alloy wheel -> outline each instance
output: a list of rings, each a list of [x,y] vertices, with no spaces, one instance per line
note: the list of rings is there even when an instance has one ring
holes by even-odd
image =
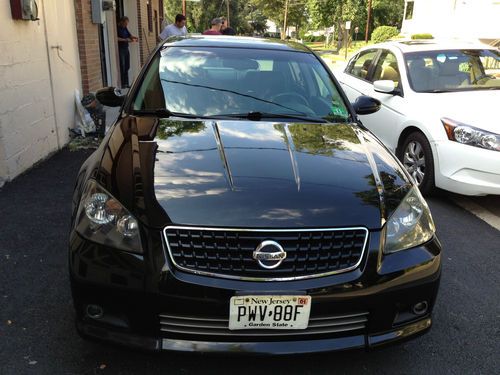
[[[403,163],[404,167],[410,174],[418,185],[421,185],[424,179],[425,175],[426,166],[424,150],[422,146],[419,142],[412,140],[414,141],[409,142],[404,152]]]

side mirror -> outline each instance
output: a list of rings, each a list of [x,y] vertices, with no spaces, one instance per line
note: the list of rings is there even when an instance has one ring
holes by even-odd
[[[380,109],[381,103],[380,101],[374,98],[367,96],[363,95],[358,97],[352,105],[357,115],[366,115],[371,114],[376,112]]]
[[[377,92],[389,94],[394,94],[394,95],[399,93],[399,91],[396,86],[395,82],[391,80],[378,80],[373,82],[373,86],[375,91]]]
[[[113,87],[104,87],[106,88],[99,89],[96,93],[96,97],[98,101],[102,104],[106,106],[113,107],[120,107],[124,103],[126,95],[122,93],[120,89]]]

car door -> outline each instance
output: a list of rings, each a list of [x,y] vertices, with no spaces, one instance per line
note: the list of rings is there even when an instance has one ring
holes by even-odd
[[[350,102],[352,103],[361,95],[366,95],[367,92],[371,91],[371,83],[368,78],[372,70],[373,70],[374,62],[378,54],[378,49],[370,49],[362,51],[352,58],[349,63],[344,72],[340,75],[339,80]]]
[[[349,63],[343,76],[343,87],[347,94],[350,101],[354,102],[359,95],[367,95],[375,98],[381,101],[382,105],[380,110],[374,114],[359,116],[364,125],[371,131],[392,151],[396,150],[401,125],[404,121],[404,106],[405,108],[403,85],[401,81],[401,69],[404,65],[399,63],[395,53],[387,49],[364,50]],[[398,93],[394,94],[380,93],[375,91],[373,85],[373,81],[387,79],[395,81]],[[365,75],[359,67],[367,65],[366,60],[372,59]]]
[[[378,56],[371,74],[368,78],[370,82],[370,89],[364,94],[379,99],[382,105],[379,111],[370,115],[360,116],[361,121],[368,128],[390,149],[394,152],[396,150],[402,123],[404,122],[405,116],[405,110],[404,87],[401,76],[401,69],[405,68],[402,60],[400,65],[395,53],[387,49],[383,49]],[[383,93],[375,91],[373,83],[378,80],[390,80],[394,81],[396,89],[394,93]]]

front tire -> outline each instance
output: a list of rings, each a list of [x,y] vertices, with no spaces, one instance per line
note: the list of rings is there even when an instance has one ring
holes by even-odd
[[[432,150],[428,141],[424,134],[420,132],[413,132],[406,137],[403,143],[398,156],[404,167],[412,177],[418,186],[423,195],[429,195],[433,193],[435,189],[434,170],[434,166]]]

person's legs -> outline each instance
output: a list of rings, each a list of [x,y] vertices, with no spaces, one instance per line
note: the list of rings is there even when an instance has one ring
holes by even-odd
[[[128,82],[128,72],[130,65],[130,57],[128,49],[124,48],[120,48],[119,50],[120,70],[121,84],[122,88],[129,85]]]
[[[129,74],[128,74],[130,67],[130,56],[129,49],[126,49],[125,52],[125,77],[126,75],[125,83],[126,81],[125,86],[129,87]]]

